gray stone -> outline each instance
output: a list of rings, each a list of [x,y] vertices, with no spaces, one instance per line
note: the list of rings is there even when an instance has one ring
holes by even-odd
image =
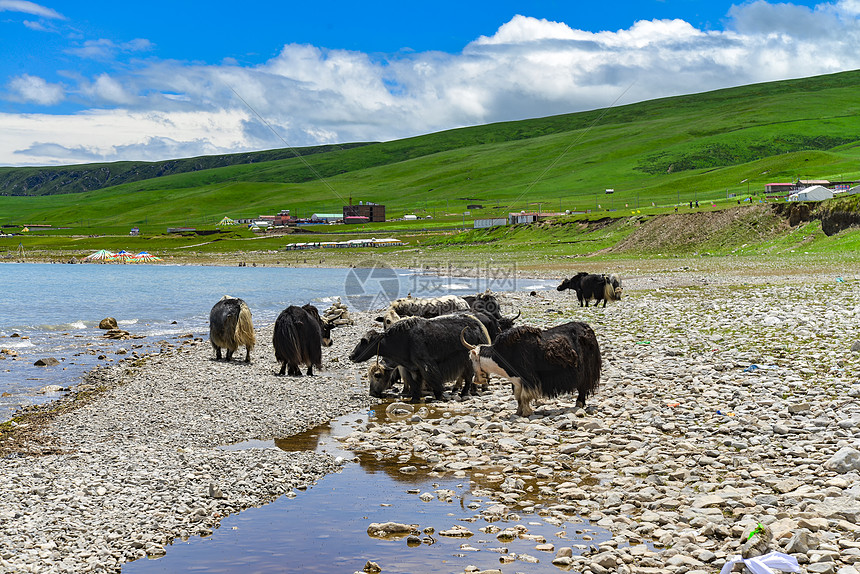
[[[840,449],[829,459],[824,464],[825,468],[843,474],[855,470],[860,470],[860,451],[851,447],[845,446]]]
[[[809,550],[817,548],[818,544],[818,539],[805,529],[801,529],[794,534],[785,547],[785,551],[789,554],[807,554]]]

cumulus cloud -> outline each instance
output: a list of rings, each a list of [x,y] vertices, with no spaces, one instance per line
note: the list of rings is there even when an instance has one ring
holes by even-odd
[[[133,62],[129,69],[78,81],[77,95],[91,101],[91,112],[60,118],[60,125],[93,134],[93,143],[64,142],[51,133],[16,141],[20,154],[0,153],[0,163],[40,160],[35,143],[55,142],[83,157],[86,149],[103,159],[142,159],[168,153],[202,153],[206,150],[238,151],[283,146],[281,138],[294,146],[350,141],[387,140],[455,127],[608,107],[621,96],[620,104],[760,82],[815,75],[860,68],[860,0],[841,0],[808,8],[759,0],[731,8],[724,30],[701,30],[683,20],[641,20],[622,30],[590,32],[565,24],[518,14],[492,34],[476,38],[459,53],[401,52],[387,57],[346,50],[329,50],[310,45],[288,44],[274,58],[257,66],[242,66],[232,59],[215,66],[153,60]],[[101,39],[80,45],[78,56],[108,58],[117,53],[147,50],[152,46],[144,40],[121,44]],[[123,106],[109,117],[124,129],[94,121],[102,104]],[[20,82],[37,93],[38,78]],[[57,156],[44,156],[46,162],[56,161]],[[50,85],[41,80],[44,94]]]
[[[81,92],[97,101],[110,104],[128,104],[133,102],[135,98],[134,95],[128,92],[119,81],[105,73],[98,76],[92,84],[82,86]]]
[[[40,77],[24,74],[14,78],[9,83],[8,87],[12,95],[12,99],[28,103],[34,103],[47,106],[54,105],[62,101],[65,97],[63,87],[58,84],[52,84]]]
[[[23,13],[50,19],[58,19],[65,20],[64,16],[54,10],[26,0],[0,0],[0,12],[6,11]]]
[[[161,159],[252,150],[242,134],[243,123],[250,119],[244,112],[225,110],[217,113],[195,112],[137,112],[120,108],[109,110],[95,110],[69,115],[29,114],[0,114],[0,122],[4,135],[0,140],[0,158],[10,158],[9,165],[50,165],[131,159],[152,161]]]

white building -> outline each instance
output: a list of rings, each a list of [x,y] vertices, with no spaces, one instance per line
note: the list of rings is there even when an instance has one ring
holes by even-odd
[[[820,185],[813,185],[790,195],[788,199],[790,201],[821,201],[835,197],[832,191]]]

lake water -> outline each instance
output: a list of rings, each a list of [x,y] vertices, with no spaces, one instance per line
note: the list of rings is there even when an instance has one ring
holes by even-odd
[[[383,268],[334,269],[102,265],[0,264],[0,288],[3,304],[0,315],[0,373],[0,420],[5,420],[20,406],[56,398],[56,393],[37,394],[46,385],[74,386],[92,366],[121,359],[131,353],[157,352],[163,340],[177,342],[177,337],[190,333],[207,339],[209,309],[225,293],[248,301],[257,327],[272,323],[285,306],[311,302],[324,309],[338,296],[352,309],[380,308],[393,298],[407,295],[471,294],[489,288],[495,291],[554,289],[555,282],[516,278],[503,272],[474,279]],[[306,492],[228,517],[211,537],[175,541],[160,560],[143,559],[124,565],[123,573],[184,572],[260,573],[291,572],[359,572],[367,560],[378,560],[387,572],[462,572],[469,563],[484,568],[499,568],[503,545],[509,553],[535,556],[539,563],[521,561],[504,567],[506,571],[533,573],[559,570],[549,564],[553,554],[534,551],[534,543],[520,539],[501,544],[494,536],[476,530],[489,524],[479,516],[479,508],[494,504],[497,484],[486,483],[484,474],[470,471],[466,477],[429,477],[425,465],[416,474],[404,475],[398,465],[362,455],[360,462],[347,463],[342,472],[326,477]],[[238,448],[282,448],[286,450],[318,450],[352,459],[353,455],[342,451],[332,436],[345,436],[360,419],[379,419],[384,409],[344,417],[303,434],[261,444],[242,444]],[[524,514],[522,521],[497,523],[501,527],[526,524],[532,533],[542,535],[557,546],[587,547],[609,537],[605,531],[575,517],[555,523],[535,514]],[[477,533],[467,540],[434,535],[412,548],[403,540],[372,539],[366,532],[368,523],[390,521],[411,522],[441,530],[461,523]],[[126,341],[105,341],[97,324],[108,315],[117,319],[121,328],[145,338]],[[449,490],[450,498],[419,501],[417,492],[435,492]],[[56,357],[62,364],[52,367],[37,367],[32,364],[43,357]],[[524,505],[542,506],[543,500],[523,500]]]
[[[501,541],[480,529],[492,525],[501,529],[525,525],[530,535],[540,535],[557,548],[568,546],[577,554],[610,538],[611,533],[575,515],[556,520],[532,511],[523,512],[523,507],[545,508],[553,504],[535,492],[524,497],[510,510],[521,515],[493,521],[481,515],[481,510],[500,502],[499,482],[488,481],[487,470],[470,469],[465,476],[429,476],[426,464],[417,459],[409,462],[420,469],[408,475],[398,471],[404,465],[362,454],[356,462],[348,462],[341,472],[324,477],[314,486],[292,498],[284,497],[266,505],[226,517],[210,537],[178,540],[165,547],[167,554],[157,559],[142,559],[122,565],[122,574],[169,574],[202,572],[223,574],[346,573],[361,572],[368,559],[377,562],[387,574],[445,574],[463,572],[467,566],[528,574],[565,571],[550,564],[556,552],[538,551],[534,540],[520,539]],[[314,450],[350,460],[355,455],[342,449],[335,437],[348,435],[362,419],[382,423],[386,420],[382,405],[370,412],[347,415],[299,435],[275,441],[253,441],[224,448],[280,448],[284,450]],[[432,536],[422,532],[421,543],[410,547],[404,537],[374,538],[366,532],[370,523],[389,521],[418,525],[418,530],[433,528]],[[438,534],[459,524],[474,533],[468,537],[449,537]],[[435,495],[429,500],[421,501],[419,492]],[[516,559],[502,566],[502,555]]]
[[[208,314],[213,304],[225,294],[242,298],[250,305],[256,327],[273,323],[280,311],[292,304],[312,303],[324,309],[339,296],[351,309],[382,308],[395,297],[411,295],[471,294],[489,288],[495,291],[552,289],[551,281],[518,279],[506,269],[470,269],[478,278],[458,277],[458,269],[433,269],[423,273],[388,268],[382,265],[352,269],[334,268],[237,267],[176,266],[143,264],[0,264],[0,292],[3,296],[0,311],[0,420],[7,420],[21,405],[38,404],[58,397],[58,393],[38,393],[49,384],[67,388],[76,384],[92,367],[137,353],[158,351],[161,341],[177,343],[177,337],[190,333],[208,339]],[[98,324],[104,317],[116,317],[120,328],[144,338],[124,341],[105,340]],[[35,367],[35,360],[56,357],[61,364],[53,367]]]

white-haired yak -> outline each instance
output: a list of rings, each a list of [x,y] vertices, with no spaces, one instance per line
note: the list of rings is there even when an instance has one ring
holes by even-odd
[[[473,390],[472,383],[474,372],[467,351],[459,342],[461,332],[465,332],[469,339],[488,344],[490,340],[484,326],[473,316],[464,312],[427,319],[420,317],[407,317],[395,323],[384,332],[370,330],[362,338],[350,354],[350,361],[357,363],[364,362],[376,355],[386,360],[389,365],[397,367],[404,379],[404,386],[409,388],[413,402],[420,402],[422,389],[425,384],[438,400],[444,400],[444,382],[463,380],[462,396]]]
[[[529,403],[534,399],[544,397],[549,398],[568,393],[578,392],[577,405],[583,407],[588,396],[596,392],[599,384],[602,362],[599,346],[593,330],[586,323],[570,322],[543,331],[529,326],[515,327],[504,332],[491,344],[471,344],[468,340],[468,334],[463,332],[460,338],[462,345],[469,350],[469,356],[478,379],[482,383],[490,373],[509,379],[512,383],[514,395],[518,404],[516,414],[528,417],[533,411]]]
[[[464,299],[454,295],[445,295],[440,297],[424,298],[409,297],[397,299],[391,302],[386,313],[391,312],[400,317],[415,316],[427,318],[431,318],[447,314],[464,311],[468,311],[470,308],[468,304]],[[377,318],[377,321],[384,322],[384,316]],[[386,324],[385,328],[391,325]]]
[[[256,343],[256,339],[252,321],[252,316],[248,305],[241,299],[225,295],[213,307],[210,313],[210,341],[216,353],[216,360],[222,359],[221,348],[226,348],[226,361],[231,360],[234,352],[241,346],[245,346],[246,350],[245,362],[250,363],[250,355]]]
[[[283,310],[276,320],[273,333],[273,344],[276,360],[282,365],[278,375],[284,375],[287,371],[290,376],[301,376],[299,365],[307,365],[307,376],[313,376],[313,368],[322,369],[322,346],[331,346],[331,324],[321,318],[317,308],[309,303],[301,307],[292,305]]]
[[[570,289],[574,290],[581,306],[589,307],[589,300],[595,300],[597,306],[602,299],[604,309],[608,301],[621,300],[622,289],[621,282],[616,275],[605,275],[589,274],[585,272],[581,272],[568,279],[564,279],[557,289],[559,291]]]

